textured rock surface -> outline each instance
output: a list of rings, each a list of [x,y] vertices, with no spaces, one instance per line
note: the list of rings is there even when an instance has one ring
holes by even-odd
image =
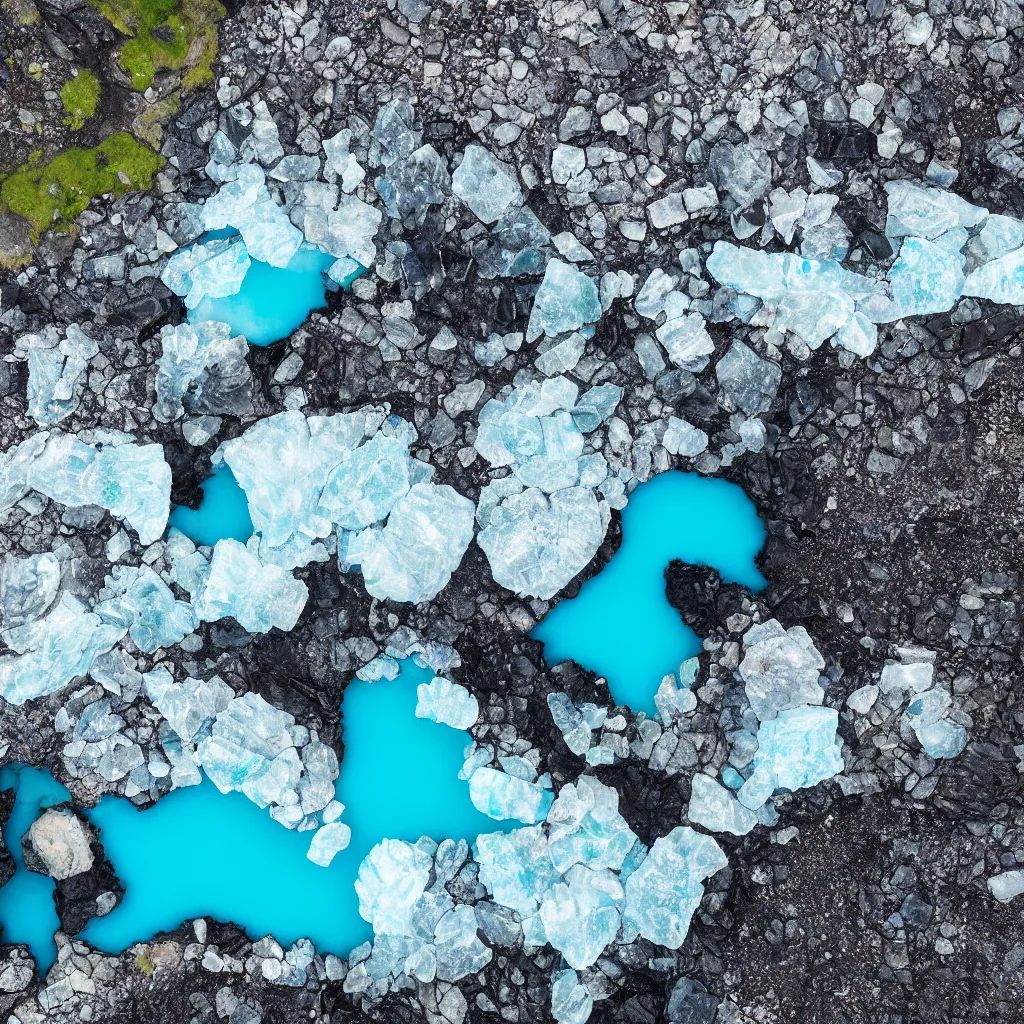
[[[103,123],[167,123],[156,142],[167,162],[150,193],[96,196],[70,232],[44,232],[36,247],[18,218],[0,211],[0,607],[0,759],[50,766],[84,809],[107,791],[145,806],[211,772],[260,801],[285,825],[310,828],[311,857],[325,863],[347,836],[323,818],[340,755],[340,693],[378,657],[430,652],[440,679],[422,711],[471,729],[477,796],[529,809],[535,823],[476,845],[407,843],[374,859],[360,896],[381,927],[375,944],[344,959],[202,919],[109,958],[62,936],[53,972],[39,980],[22,947],[0,949],[0,1011],[19,1021],[407,1021],[932,1022],[1017,1021],[1024,1011],[1016,872],[1024,861],[1020,692],[1022,388],[1022,19],[1019,4],[753,4],[547,3],[236,4],[222,24],[212,81],[163,106],[180,73],[165,68],[146,94],[130,92],[112,68],[124,39],[94,8],[13,2],[4,6],[0,178],[43,146],[92,145],[103,128],[66,126],[58,92],[74,65],[95,63],[104,81]],[[698,567],[666,566],[668,598],[705,641],[701,654],[661,685],[654,719],[614,706],[604,682],[573,665],[547,666],[529,628],[605,564],[619,543],[619,510],[637,484],[673,467],[732,479],[754,499],[769,531],[760,566],[771,585],[755,598]],[[253,258],[283,263],[304,241],[334,256],[335,292],[291,337],[262,350],[184,320],[201,295],[235,295]],[[197,504],[200,482],[224,461],[240,478],[258,534],[250,548],[200,550],[165,530],[169,503]],[[94,866],[57,886],[66,934],[120,895],[93,846]],[[616,796],[600,825],[580,793],[596,781]],[[258,749],[251,723],[279,723],[273,748]],[[205,231],[229,224],[243,235],[196,244]],[[394,513],[407,494],[451,497]]]

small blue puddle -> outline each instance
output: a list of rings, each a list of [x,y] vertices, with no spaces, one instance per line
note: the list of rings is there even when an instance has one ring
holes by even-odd
[[[205,298],[187,314],[189,322],[194,323],[204,320],[215,320],[227,323],[235,334],[243,334],[251,345],[264,346],[287,337],[305,322],[312,310],[326,306],[325,294],[327,289],[324,275],[335,259],[318,248],[304,243],[286,267],[279,268],[253,259],[238,293],[222,298]],[[204,241],[217,237],[230,237],[233,232],[228,230],[204,235]]]
[[[57,958],[53,935],[60,925],[53,900],[54,884],[50,877],[25,870],[21,839],[42,809],[69,801],[71,795],[46,772],[13,765],[0,770],[0,789],[15,789],[15,803],[4,833],[5,842],[15,861],[16,873],[9,883],[0,889],[0,923],[3,943],[26,943],[43,971]]]
[[[671,470],[636,488],[622,515],[623,541],[608,566],[584,585],[576,598],[560,602],[532,631],[532,637],[543,641],[546,660],[552,665],[570,659],[606,678],[614,701],[635,711],[654,712],[654,696],[664,674],[677,671],[681,661],[701,651],[701,641],[667,601],[664,573],[671,560],[716,568],[725,581],[743,584],[756,592],[768,583],[753,562],[764,542],[765,531],[753,504],[740,487],[728,482]]]
[[[345,751],[336,796],[346,807],[341,819],[352,828],[352,842],[325,870],[305,858],[313,832],[290,832],[240,793],[222,795],[210,782],[171,793],[152,808],[141,812],[124,799],[106,796],[88,816],[101,831],[101,842],[127,892],[121,905],[106,917],[92,920],[81,937],[106,952],[114,953],[201,915],[238,923],[254,938],[272,933],[282,944],[309,937],[320,951],[343,955],[373,936],[370,926],[359,915],[354,883],[360,862],[380,839],[465,838],[516,826],[492,820],[473,808],[467,783],[458,779],[469,734],[415,716],[417,684],[430,680],[432,673],[406,661],[397,680],[372,683],[354,680],[346,690],[343,703]],[[0,917],[5,941],[30,941],[44,973],[55,959],[51,936],[57,925],[50,879],[21,870],[0,893]],[[36,816],[41,798],[53,804],[68,796],[44,771],[21,769],[17,809],[6,836],[13,849]],[[2,778],[5,786],[13,784],[8,769]]]
[[[199,508],[193,509],[183,506],[175,506],[169,518],[169,525],[175,527],[198,545],[214,546],[220,539],[234,539],[244,543],[252,536],[253,526],[248,509],[247,497],[227,465],[223,465],[201,484],[203,495]]]

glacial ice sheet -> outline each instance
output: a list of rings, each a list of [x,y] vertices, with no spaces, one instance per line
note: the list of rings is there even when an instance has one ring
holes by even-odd
[[[672,949],[679,949],[685,940],[693,915],[699,906],[704,892],[703,881],[728,865],[727,859],[715,840],[684,826],[677,826],[666,836],[656,839],[646,857],[625,881],[625,899],[623,913],[623,936],[626,942],[638,934],[651,941]]]
[[[610,507],[588,487],[568,487],[548,495],[536,487],[509,494],[492,504],[484,499],[495,486],[492,482],[481,495],[478,543],[487,556],[495,582],[519,594],[549,600],[589,563],[602,543],[610,520]]]
[[[262,562],[256,554],[257,543],[251,539],[248,547],[233,539],[223,539],[216,544],[205,586],[193,604],[200,621],[213,621],[230,616],[249,632],[268,632],[275,627],[287,631],[294,627],[305,605],[308,595],[306,585],[278,566]]]
[[[162,352],[157,371],[154,416],[164,422],[170,422],[186,414],[241,415],[251,407],[252,375],[247,359],[248,344],[244,336],[233,335],[229,325],[216,321],[207,320],[194,324],[185,323],[161,328]]]
[[[775,716],[778,712],[805,704],[819,704],[825,695],[818,679],[826,663],[802,625],[784,629],[777,620],[771,620],[752,626],[744,636],[744,655],[739,667],[739,674],[745,683],[746,694],[754,712],[762,722]]]
[[[0,697],[11,704],[18,705],[57,691],[76,678],[87,674],[97,656],[110,650],[127,633],[126,629],[105,622],[74,596],[64,593],[47,615],[3,631],[2,638],[13,653],[0,656]]]
[[[90,444],[70,434],[35,435],[45,439],[45,447],[38,451],[38,442],[31,438],[8,455],[7,466],[10,488],[1,488],[14,503],[31,488],[60,503],[71,506],[96,505],[125,521],[137,532],[143,545],[153,544],[165,532],[170,506],[171,470],[164,460],[162,446],[158,444],[135,445],[127,434],[104,430],[101,441]],[[31,450],[37,452],[34,457],[25,458]],[[5,474],[0,470],[0,483]]]
[[[67,326],[63,339],[55,326],[47,325],[40,334],[21,335],[15,343],[15,356],[27,358],[28,367],[27,397],[29,414],[40,426],[47,427],[60,422],[78,408],[84,385],[83,376],[90,360],[99,353],[98,343],[77,324]]]
[[[373,527],[346,536],[347,543],[338,546],[343,568],[358,565],[369,593],[376,598],[415,603],[431,600],[444,588],[459,565],[473,536],[474,504],[449,486],[422,482],[415,484],[395,502],[383,527]]]
[[[447,725],[452,728],[468,730],[477,722],[479,715],[479,704],[476,697],[464,687],[440,676],[436,676],[428,683],[420,683],[417,688],[416,716]]]
[[[603,314],[598,289],[594,281],[575,267],[558,259],[553,259],[548,262],[542,283],[534,299],[526,334],[526,341],[534,341],[543,334],[552,337],[577,330],[584,326],[596,323]]]
[[[523,205],[523,194],[513,169],[499,161],[480,145],[470,144],[464,152],[462,160],[451,179],[452,192],[466,203],[476,216],[485,223],[489,224]]]

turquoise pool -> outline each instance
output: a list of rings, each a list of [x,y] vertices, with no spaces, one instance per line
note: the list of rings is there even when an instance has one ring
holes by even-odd
[[[281,269],[253,259],[238,293],[222,298],[206,298],[188,313],[188,322],[195,323],[204,320],[217,320],[229,324],[235,334],[244,334],[250,345],[265,346],[287,337],[303,324],[313,310],[326,306],[327,285],[324,276],[328,268],[335,262],[333,257],[314,246],[303,244],[287,266]],[[231,235],[229,231],[212,234],[208,237]]]
[[[560,602],[533,630],[532,635],[543,642],[545,657],[551,665],[570,659],[606,678],[614,701],[637,711],[654,712],[654,696],[664,675],[677,670],[681,661],[701,650],[701,641],[666,600],[664,572],[672,559],[716,568],[725,580],[759,590],[767,583],[753,561],[764,543],[765,531],[752,502],[736,484],[671,470],[636,488],[622,514],[623,543],[603,571],[585,583],[577,597]]]
[[[89,815],[126,890],[124,901],[109,916],[92,920],[81,936],[104,951],[117,952],[191,918],[207,916],[241,925],[253,938],[272,933],[282,944],[309,937],[320,951],[343,955],[373,935],[369,926],[359,915],[354,883],[359,863],[380,838],[466,838],[507,827],[474,809],[467,784],[457,778],[469,739],[467,733],[415,717],[416,687],[432,673],[407,662],[397,680],[371,683],[355,680],[346,691],[343,706],[344,757],[336,795],[346,808],[342,818],[352,828],[352,842],[325,870],[305,858],[312,834],[289,831],[241,794],[222,795],[210,782],[169,794],[154,807],[141,812],[123,798],[105,797]],[[44,972],[56,954],[51,937],[57,926],[50,879],[19,869],[15,879],[0,891],[0,919],[6,941],[28,941]],[[62,802],[68,794],[43,771],[19,769],[18,806],[6,833],[12,848],[20,850],[20,839],[42,805]],[[0,780],[6,789],[16,783],[15,769],[7,769]]]
[[[201,484],[203,496],[198,510],[179,505],[173,509],[169,518],[169,525],[175,527],[197,544],[213,546],[221,539],[233,539],[244,543],[252,536],[253,528],[246,497],[228,466],[223,465]]]

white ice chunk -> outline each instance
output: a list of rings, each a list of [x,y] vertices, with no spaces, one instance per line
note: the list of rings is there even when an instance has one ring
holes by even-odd
[[[652,942],[674,949],[680,948],[686,938],[692,917],[699,906],[704,892],[703,881],[728,865],[727,859],[714,839],[683,826],[675,827],[667,836],[656,839],[647,856],[625,882],[625,906],[623,914],[623,930],[626,941],[637,933]]]
[[[221,539],[215,546],[208,579],[194,606],[201,621],[214,621],[231,615],[248,632],[266,632],[275,627],[287,631],[294,627],[306,603],[308,592],[305,584],[280,567],[262,563],[256,554],[256,541],[250,541],[250,548],[235,539]]]
[[[377,934],[412,935],[414,927],[413,909],[427,887],[432,867],[432,860],[425,852],[413,844],[400,840],[384,839],[373,848],[360,865],[355,885],[361,916],[370,923]]]
[[[492,223],[523,203],[523,194],[513,169],[497,160],[484,148],[476,144],[470,144],[465,150],[461,163],[452,176],[452,192],[466,203],[476,216],[485,223]]]
[[[547,495],[537,487],[510,495],[497,502],[482,519],[478,542],[488,558],[495,581],[520,595],[550,599],[589,563],[602,543],[610,520],[610,511],[606,502],[599,500],[590,488],[570,487]],[[481,509],[486,500],[482,494]]]
[[[416,716],[447,725],[453,728],[467,730],[477,722],[479,715],[479,705],[477,699],[465,687],[437,675],[428,683],[419,684],[417,690],[417,699]]]
[[[825,693],[818,681],[825,663],[805,629],[798,625],[785,630],[777,620],[772,619],[750,628],[744,638],[744,656],[738,671],[746,686],[746,694],[755,713],[762,721],[774,717],[777,712],[807,703],[820,703]]]
[[[369,593],[377,598],[416,603],[432,599],[446,586],[472,540],[474,524],[474,507],[472,502],[446,485],[424,482],[416,484],[395,503],[383,528],[372,528],[353,534],[343,554],[343,564],[360,566]]]

